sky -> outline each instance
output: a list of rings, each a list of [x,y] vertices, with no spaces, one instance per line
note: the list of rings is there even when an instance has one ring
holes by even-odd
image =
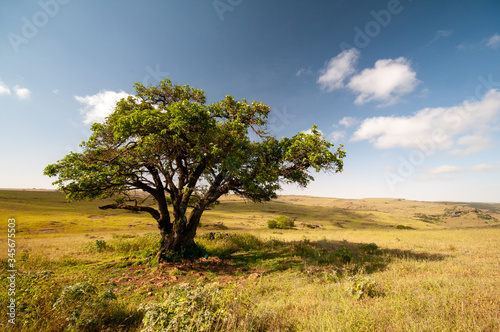
[[[71,0],[8,1],[0,1],[0,188],[52,188],[53,179],[43,175],[43,169],[73,151],[81,151],[78,145],[89,137],[91,123],[104,120],[118,99],[134,94],[133,83],[154,84],[169,77],[174,83],[204,89],[209,103],[221,100],[228,94],[240,99],[262,101],[271,107],[269,131],[276,137],[292,136],[317,124],[323,135],[337,147],[342,143],[347,154],[342,174],[313,173],[316,180],[305,189],[287,185],[280,193],[343,198],[387,197],[429,201],[463,201],[500,202],[500,1],[426,0],[315,1],[279,0],[173,0],[121,1]]]

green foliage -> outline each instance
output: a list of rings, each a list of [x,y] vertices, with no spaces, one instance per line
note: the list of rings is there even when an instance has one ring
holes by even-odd
[[[377,252],[378,248],[378,246],[374,243],[371,243],[367,244],[361,244],[359,247],[360,250],[369,254],[374,254]]]
[[[95,240],[94,242],[90,243],[86,246],[86,249],[89,251],[102,252],[109,248],[108,247],[105,240]]]
[[[335,256],[337,256],[344,264],[346,263],[350,263],[352,259],[353,256],[350,250],[346,248],[342,248],[344,249],[337,249],[335,252]]]
[[[205,248],[207,254],[211,256],[227,256],[237,252],[254,250],[260,248],[264,243],[256,236],[249,234],[239,234],[207,233],[195,239],[197,243]]]
[[[58,177],[54,183],[64,192],[68,200],[92,200],[115,197],[115,204],[102,205],[101,209],[124,209],[134,212],[148,212],[158,222],[162,230],[180,233],[196,228],[204,210],[216,204],[221,196],[232,191],[255,202],[267,201],[275,197],[282,183],[295,183],[304,187],[314,179],[310,173],[311,168],[317,171],[342,172],[345,153],[341,144],[335,151],[314,124],[310,133],[301,132],[290,138],[277,139],[265,133],[270,107],[261,102],[236,101],[231,95],[220,101],[207,105],[204,91],[186,86],[175,85],[166,78],[156,86],[146,87],[139,83],[135,84],[136,96],[120,100],[111,115],[102,123],[93,124],[90,138],[81,144],[82,152],[69,154],[59,161],[46,167],[44,171],[45,176]],[[137,190],[145,192],[155,200],[155,206],[135,194]],[[277,221],[284,228],[293,227],[293,223]],[[185,216],[189,205],[193,208],[190,219]],[[258,135],[258,139],[253,140],[250,131]],[[174,217],[170,218],[169,205]],[[192,239],[186,239],[186,244],[190,243]]]
[[[278,222],[274,219],[270,219],[272,220],[268,220],[268,228],[270,229],[274,229],[278,228]]]
[[[215,329],[219,322],[223,320],[227,314],[230,306],[230,293],[222,290],[216,287],[209,286],[201,287],[193,287],[186,284],[181,284],[165,293],[165,301],[161,303],[153,303],[143,304],[138,308],[144,312],[141,332],[166,331],[210,331]]]
[[[493,217],[489,214],[487,214],[480,210],[476,210],[477,217],[486,221],[500,222],[499,221],[498,219]]]
[[[268,223],[268,228],[273,229],[290,229],[294,227],[294,221],[291,219],[285,216],[280,216],[273,220],[269,220]]]
[[[401,225],[397,225],[396,228],[399,229],[412,230],[415,229],[409,226]]]
[[[364,297],[373,297],[377,295],[376,282],[370,278],[365,276],[355,275],[357,276],[349,277],[348,281],[349,281],[350,285],[347,290],[355,299],[361,299]]]

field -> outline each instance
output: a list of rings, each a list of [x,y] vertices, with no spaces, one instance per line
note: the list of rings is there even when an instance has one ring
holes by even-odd
[[[9,331],[255,331],[500,331],[500,204],[407,201],[395,199],[372,199],[352,200],[295,196],[283,196],[273,202],[254,204],[233,196],[226,196],[219,205],[205,213],[195,241],[206,251],[204,257],[190,261],[172,257],[172,261],[157,265],[152,255],[158,244],[158,229],[149,215],[115,210],[98,210],[102,202],[66,202],[62,194],[54,191],[22,191],[0,190],[0,215],[3,227],[0,233],[2,274],[0,330]],[[15,219],[15,286],[11,283],[7,240],[9,219]],[[284,215],[294,221],[292,229],[269,229],[268,221]],[[15,290],[15,324],[8,323],[11,288]]]

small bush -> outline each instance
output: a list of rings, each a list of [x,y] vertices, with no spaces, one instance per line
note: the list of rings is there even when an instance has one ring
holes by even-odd
[[[409,226],[401,225],[397,225],[396,228],[399,229],[403,229],[412,230],[415,229]]]
[[[360,299],[367,296],[369,297],[373,297],[377,295],[376,286],[376,282],[371,279],[367,277],[354,276],[349,278],[350,284],[347,290],[350,294],[354,296],[355,299]]]
[[[278,228],[278,224],[276,220],[272,219],[270,220],[268,220],[268,228],[270,229],[274,229]]]
[[[352,258],[352,254],[348,249],[344,248],[345,249],[337,249],[335,252],[335,256],[337,256],[341,261],[341,262],[345,264],[351,262]]]
[[[248,234],[234,234],[228,233],[224,234],[220,233],[207,233],[197,238],[197,243],[205,248],[207,254],[214,256],[227,256],[239,251],[247,251],[257,249],[262,245],[262,241],[254,235]]]
[[[86,246],[86,250],[89,251],[102,252],[107,250],[108,248],[107,244],[105,240],[95,240],[95,241],[90,243]]]
[[[291,219],[285,216],[280,216],[273,220],[269,220],[268,223],[268,228],[273,229],[277,228],[280,229],[289,229],[294,227],[294,221]]]
[[[369,254],[374,254],[377,252],[378,248],[378,246],[374,243],[370,243],[368,244],[364,244],[360,245],[359,249],[364,252],[368,253]]]
[[[144,317],[142,321],[142,328],[141,332],[164,331],[205,331],[214,330],[221,320],[222,321],[228,312],[229,300],[230,298],[228,293],[214,287],[192,287],[186,284],[182,284],[166,293],[166,300],[162,303],[141,304],[139,308],[144,312]]]

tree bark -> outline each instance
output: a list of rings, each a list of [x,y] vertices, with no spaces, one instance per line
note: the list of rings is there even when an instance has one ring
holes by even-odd
[[[195,245],[194,239],[196,232],[203,210],[194,209],[191,213],[187,222],[184,222],[180,219],[173,222],[173,227],[170,227],[170,229],[162,228],[160,222],[159,224],[160,228],[161,240],[160,248],[157,253],[157,262],[160,263],[162,259],[162,256],[171,252],[173,253],[186,254],[187,250]]]

